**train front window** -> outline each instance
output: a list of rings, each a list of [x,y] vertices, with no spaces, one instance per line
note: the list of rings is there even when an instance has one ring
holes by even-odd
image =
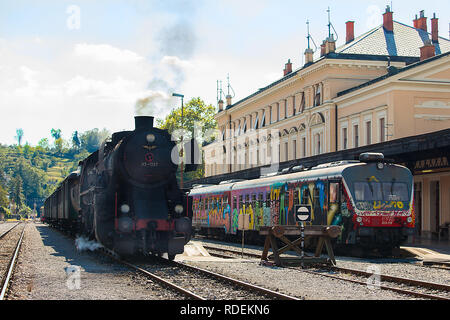
[[[408,201],[408,194],[407,187],[405,183],[398,183],[394,182],[392,183],[383,183],[383,192],[384,198],[385,200],[398,201]]]
[[[377,182],[354,182],[355,201],[408,201],[408,194],[407,187],[406,183],[390,182],[385,182],[381,183]]]

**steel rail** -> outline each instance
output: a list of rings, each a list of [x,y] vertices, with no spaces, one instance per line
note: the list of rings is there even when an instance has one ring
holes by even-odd
[[[254,291],[273,297],[284,300],[301,300],[301,299],[284,294],[268,289],[255,285],[239,280],[217,273],[197,267],[178,262],[172,261],[170,262],[174,264],[186,268],[191,269],[189,270],[200,272],[206,275],[225,281],[230,282],[234,284],[250,290]]]
[[[391,276],[387,275],[380,275],[380,282],[381,280],[410,285],[423,287],[429,289],[445,291],[450,293],[450,286],[442,284],[411,279]],[[434,295],[423,293],[382,285],[378,288],[386,290],[390,290],[398,293],[405,294],[428,299],[450,300],[450,298],[437,295]],[[329,277],[335,279],[352,282],[358,284],[367,285],[367,282],[358,281],[358,280],[347,279],[336,276],[295,268],[289,268],[291,269],[301,271],[312,274]],[[335,271],[351,273],[356,275],[369,277],[373,275],[372,273],[347,268],[337,267],[331,267],[331,269]],[[241,255],[241,252],[236,250],[217,248],[218,247],[202,246],[206,249],[209,249],[237,254]],[[243,254],[253,257],[260,257],[259,255],[247,252]],[[212,255],[216,255],[214,252]]]
[[[154,274],[135,265],[123,260],[119,259],[117,259],[117,261],[139,272],[163,285],[167,286],[176,291],[196,300],[206,300],[206,299],[196,294],[177,285]]]
[[[14,226],[13,226],[9,229],[1,234],[0,235],[0,239],[4,237],[5,236],[16,227],[19,225],[19,221],[18,223],[15,223]]]
[[[438,290],[450,292],[450,285],[441,284],[439,283],[429,282],[418,280],[407,278],[393,276],[382,274],[380,274],[380,280],[388,281],[398,283],[406,284],[416,286],[420,286],[425,288]],[[367,272],[353,269],[334,266],[332,269],[336,271],[353,274],[365,276],[369,277],[374,274]]]
[[[374,286],[384,290],[388,290],[403,294],[409,295],[422,298],[438,300],[446,300],[450,301],[450,298],[445,297],[441,296],[422,293],[414,291],[387,286],[379,284],[380,285],[374,285]],[[342,278],[340,277],[327,274],[319,273],[313,271],[305,270],[300,270],[307,273],[328,277],[334,279],[346,281],[363,285],[367,286],[368,284],[369,283],[361,281],[355,280]],[[293,269],[298,270],[300,269],[290,268]]]
[[[26,224],[25,224],[20,237],[18,241],[13,255],[10,261],[7,274],[2,286],[2,289],[0,295],[0,301],[5,299],[5,297],[9,284],[15,265],[22,242],[26,226]]]
[[[102,247],[99,251],[116,261],[142,274],[147,277],[148,277],[162,285],[164,285],[170,288],[175,291],[187,296],[196,300],[206,300],[206,299],[169,281],[166,280],[154,274],[120,258],[120,256],[113,251],[104,247]]]

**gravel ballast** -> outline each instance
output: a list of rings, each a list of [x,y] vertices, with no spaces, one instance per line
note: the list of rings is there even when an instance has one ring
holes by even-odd
[[[27,228],[10,290],[7,299],[12,300],[129,300],[169,300],[180,299],[179,295],[161,287],[142,276],[138,275],[127,268],[111,261],[107,257],[101,259],[100,255],[84,251],[79,253],[74,245],[74,240],[43,224],[35,223],[28,223]]]

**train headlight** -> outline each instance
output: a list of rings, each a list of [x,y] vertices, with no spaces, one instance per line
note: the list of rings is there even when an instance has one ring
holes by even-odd
[[[120,208],[121,212],[126,214],[127,213],[130,211],[130,206],[126,204],[123,204]]]
[[[149,134],[146,136],[146,140],[150,143],[153,143],[154,142],[156,138],[155,135],[151,134]]]
[[[378,162],[377,165],[377,169],[382,170],[384,168],[384,164],[382,162]]]
[[[178,204],[179,205],[176,205],[174,209],[177,214],[181,214],[184,210],[183,206]]]
[[[362,218],[361,217],[357,217],[356,220],[359,224],[360,223],[362,222]]]
[[[408,223],[411,223],[412,221],[412,217],[408,217],[407,220]]]

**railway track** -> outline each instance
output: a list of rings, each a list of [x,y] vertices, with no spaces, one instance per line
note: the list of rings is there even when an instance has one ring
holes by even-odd
[[[426,299],[441,300],[450,300],[450,286],[448,285],[412,279],[381,274],[366,272],[348,268],[336,267],[328,267],[325,269],[307,270],[296,267],[289,268],[303,272],[335,279],[347,281],[379,289],[393,291],[398,293]],[[218,248],[213,246],[204,245],[205,249],[209,250],[211,255],[215,256],[219,256],[223,258],[234,258],[242,256],[242,251]],[[253,258],[261,258],[260,254],[244,252],[243,255]]]
[[[0,239],[1,239],[6,236],[9,232],[19,225],[19,223],[14,223],[11,227],[5,230],[0,231]],[[2,227],[6,226],[8,224],[2,224]]]
[[[185,296],[189,299],[202,300],[301,300],[298,298],[290,296],[245,282],[203,269],[185,264],[156,257],[152,257],[150,261],[136,264],[123,260],[119,259],[113,254],[109,252],[108,255],[113,257],[117,261],[161,284]]]
[[[0,236],[2,249],[2,255],[0,260],[1,270],[6,269],[2,276],[1,283],[0,300],[5,300],[7,292],[14,269],[15,265],[20,249],[24,235],[26,224],[24,224],[23,228],[17,241],[14,241],[14,239],[6,239],[6,235],[13,235],[9,233],[19,224],[17,224]],[[9,243],[2,243],[6,241]]]

